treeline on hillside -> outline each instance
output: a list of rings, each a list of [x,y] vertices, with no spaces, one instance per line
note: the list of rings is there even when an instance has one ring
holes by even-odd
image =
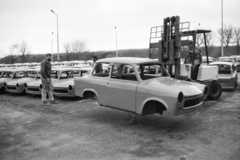
[[[59,53],[59,57],[60,61],[64,61],[81,60],[90,60],[94,54],[99,59],[112,57],[116,57],[116,51],[105,51],[89,52],[85,51],[87,52],[71,53]],[[45,54],[29,54],[24,57],[24,58],[20,55],[10,55],[0,59],[0,64],[2,63],[7,64],[20,63],[39,62],[40,62],[45,58]],[[126,50],[118,50],[118,55],[121,57],[148,57],[148,49],[130,49]],[[53,61],[57,61],[58,54],[54,52],[53,57]]]
[[[83,60],[90,60],[94,54],[99,59],[112,57],[116,57],[116,51],[98,51],[96,52],[82,52],[75,54],[77,53],[59,53],[60,61]],[[45,54],[29,54],[25,57],[24,62],[21,55],[17,55],[13,56],[13,59],[11,56],[7,56],[1,59],[0,58],[0,63],[10,64],[14,63],[33,62],[40,62],[45,58]],[[124,50],[119,50],[118,53],[119,57],[139,57],[148,58],[149,56],[149,49],[128,49]],[[209,56],[217,58],[221,56],[221,47],[213,47],[208,49],[209,55]],[[237,47],[231,46],[227,48],[224,48],[224,56],[236,55],[240,55],[240,53],[237,53],[236,48]],[[204,56],[206,55],[205,50],[205,48],[201,47],[200,48],[202,52],[200,53]],[[151,58],[158,58],[157,52],[151,54]],[[57,61],[57,53],[53,54],[53,61]]]

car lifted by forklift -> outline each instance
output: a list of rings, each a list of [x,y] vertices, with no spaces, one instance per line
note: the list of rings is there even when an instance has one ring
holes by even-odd
[[[205,84],[207,89],[204,94],[205,94],[205,99],[215,100],[219,99],[222,93],[221,85],[217,82],[218,78],[218,66],[209,66],[208,51],[206,41],[206,34],[211,32],[211,30],[189,30],[190,22],[180,22],[180,18],[181,17],[177,16],[170,17],[164,18],[163,22],[163,26],[159,26],[151,27],[149,45],[149,58],[151,58],[152,51],[157,49],[158,58],[159,62],[163,63],[166,67],[171,77],[182,80],[192,81],[198,83]],[[205,47],[205,51],[207,59],[207,65],[196,65],[194,57],[197,55],[195,46],[196,42],[196,38],[198,34],[203,34]],[[193,50],[190,57],[190,63],[181,64],[180,59],[180,55],[184,53],[181,49],[185,46],[187,46],[190,42],[193,43]]]

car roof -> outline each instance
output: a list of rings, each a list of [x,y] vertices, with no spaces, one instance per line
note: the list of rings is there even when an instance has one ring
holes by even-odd
[[[143,58],[129,57],[114,57],[112,58],[107,58],[98,60],[97,63],[101,63],[99,62],[104,63],[102,62],[109,63],[117,63],[132,64],[148,63],[158,63],[158,61],[156,60],[151,59],[147,58]]]
[[[231,62],[224,62],[216,61],[218,62],[213,62],[209,64],[211,65],[212,64],[216,64],[229,65],[233,65],[233,63]]]

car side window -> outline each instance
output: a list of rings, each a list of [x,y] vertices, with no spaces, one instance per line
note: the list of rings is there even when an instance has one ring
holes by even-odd
[[[93,67],[94,69],[92,73],[93,76],[102,77],[108,77],[109,75],[110,68],[109,67],[109,63],[96,63]]]
[[[116,79],[126,80],[137,81],[136,75],[134,70],[133,66],[125,64],[114,64],[112,68],[112,71],[111,78]]]

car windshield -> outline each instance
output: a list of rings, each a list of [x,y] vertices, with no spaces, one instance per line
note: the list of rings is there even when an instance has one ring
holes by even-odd
[[[51,78],[56,79],[68,79],[70,76],[72,72],[73,71],[52,71],[51,74]]]
[[[37,71],[27,71],[24,75],[23,77],[26,77],[35,78],[37,74]]]
[[[12,79],[18,78],[22,78],[23,77],[25,72],[23,71],[18,71],[14,73],[12,77]]]
[[[71,75],[71,77],[81,77],[86,75],[90,73],[89,72],[88,70],[80,70],[82,71],[75,70],[77,71],[73,71]]]
[[[2,73],[1,77],[4,78],[11,78],[13,74],[13,72],[6,72],[6,71]]]
[[[167,77],[169,76],[166,70],[163,66],[164,65],[158,64],[140,64],[142,65],[137,65],[138,72],[142,80],[153,79],[151,78]]]

